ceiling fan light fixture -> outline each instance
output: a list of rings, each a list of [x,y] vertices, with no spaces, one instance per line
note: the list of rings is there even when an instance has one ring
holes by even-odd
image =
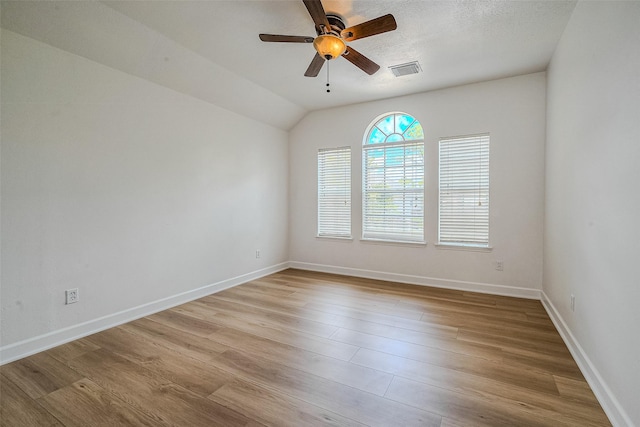
[[[340,56],[344,53],[346,49],[346,45],[344,41],[340,38],[334,35],[330,34],[324,34],[315,38],[313,43],[314,47],[320,56],[327,60],[331,60],[336,58]]]
[[[317,37],[314,37],[274,34],[259,34],[260,39],[264,42],[313,43],[316,53],[304,74],[307,77],[316,77],[326,61],[342,56],[349,62],[367,74],[372,76],[380,69],[379,65],[346,44],[348,42],[395,30],[398,26],[393,15],[389,14],[375,18],[347,28],[344,19],[338,15],[326,13],[322,4],[322,0],[302,0],[315,26]]]

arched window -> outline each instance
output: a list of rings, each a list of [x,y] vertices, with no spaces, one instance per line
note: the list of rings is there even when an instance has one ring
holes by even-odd
[[[410,115],[405,113],[396,112],[386,114],[373,121],[366,132],[363,145],[363,239],[411,242],[424,242],[424,134],[420,122]]]

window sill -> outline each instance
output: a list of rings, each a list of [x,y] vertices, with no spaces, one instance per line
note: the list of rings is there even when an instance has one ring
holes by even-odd
[[[364,243],[375,244],[397,245],[400,246],[427,246],[427,242],[411,241],[406,241],[390,240],[382,239],[362,238],[360,241]]]
[[[450,250],[472,251],[479,252],[491,252],[494,248],[490,246],[478,246],[458,244],[436,243],[435,246],[437,249]]]
[[[353,242],[353,237],[330,236],[316,236],[316,239],[323,240],[336,241],[349,242]]]

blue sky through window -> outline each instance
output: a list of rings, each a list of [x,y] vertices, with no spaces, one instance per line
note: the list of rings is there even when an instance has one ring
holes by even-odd
[[[422,126],[413,116],[403,113],[396,113],[385,116],[381,119],[372,127],[366,140],[366,144],[372,144],[396,142],[423,139],[424,137]]]

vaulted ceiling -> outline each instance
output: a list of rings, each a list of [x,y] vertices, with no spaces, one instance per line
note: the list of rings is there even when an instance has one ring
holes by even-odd
[[[263,43],[258,39],[258,33],[268,33],[315,36],[314,23],[301,0],[167,1],[21,1],[2,1],[2,27],[142,78],[188,94],[282,129],[289,129],[309,111],[374,100],[545,70],[574,8],[575,1],[553,0],[533,1],[325,0],[323,4],[326,12],[340,15],[349,27],[391,12],[395,17],[398,28],[394,31],[351,42],[351,46],[382,66],[376,74],[369,76],[341,57],[330,62],[331,93],[326,92],[326,64],[316,79],[303,76],[315,52],[311,44]],[[423,72],[396,78],[387,67],[418,60]]]

